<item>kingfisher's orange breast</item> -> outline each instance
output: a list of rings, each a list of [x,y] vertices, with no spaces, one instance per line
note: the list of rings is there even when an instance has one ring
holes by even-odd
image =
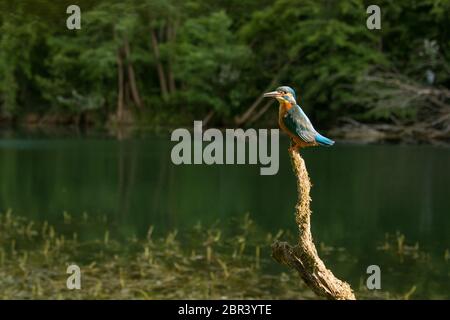
[[[284,101],[280,103],[279,108],[279,114],[278,123],[280,127],[280,129],[289,135],[289,136],[294,138],[295,137],[287,128],[284,123],[284,118],[288,110],[292,108],[292,105],[289,103]]]
[[[278,123],[281,130],[288,134],[288,136],[294,140],[295,144],[299,147],[313,146],[316,143],[308,143],[302,140],[299,136],[294,133],[293,133],[285,126],[284,121],[284,116],[285,118],[287,112],[293,107],[290,103],[284,101],[280,103],[279,110],[279,114]]]

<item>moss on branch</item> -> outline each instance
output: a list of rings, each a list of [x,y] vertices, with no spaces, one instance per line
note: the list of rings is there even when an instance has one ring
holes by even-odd
[[[296,207],[296,220],[299,230],[299,236],[297,245],[292,246],[285,242],[281,242],[277,241],[272,244],[272,256],[277,262],[288,266],[296,270],[307,285],[319,296],[334,300],[356,300],[355,296],[349,284],[336,278],[333,274],[325,265],[318,255],[316,248],[314,244],[310,228],[310,218],[311,214],[310,205],[310,192],[311,184],[305,163],[298,150],[290,147],[289,151],[294,173],[297,179],[298,201]]]

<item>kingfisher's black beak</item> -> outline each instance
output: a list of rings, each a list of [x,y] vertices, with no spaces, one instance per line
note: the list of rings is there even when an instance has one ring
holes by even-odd
[[[273,91],[273,92],[264,93],[263,97],[268,97],[275,98],[281,96],[281,93],[277,91]]]

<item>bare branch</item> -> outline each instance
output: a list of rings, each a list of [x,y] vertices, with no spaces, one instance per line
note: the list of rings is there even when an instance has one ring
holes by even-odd
[[[310,218],[311,214],[310,205],[310,191],[311,185],[308,173],[303,159],[297,149],[291,148],[289,149],[293,170],[297,180],[298,200],[296,208],[296,220],[299,230],[298,244],[292,248],[288,243],[276,241],[272,246],[272,256],[278,262],[286,265],[296,270],[304,281],[317,295],[332,300],[356,300],[355,296],[349,284],[336,278],[319,257],[315,245],[314,245],[310,228]]]

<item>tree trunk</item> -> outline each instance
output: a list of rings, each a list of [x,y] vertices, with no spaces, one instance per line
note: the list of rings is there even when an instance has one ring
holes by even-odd
[[[151,28],[151,41],[153,52],[155,59],[156,66],[159,79],[161,92],[163,99],[167,99],[168,97],[168,91],[167,82],[163,66],[161,61],[160,58],[159,46],[155,30]]]
[[[319,257],[315,246],[313,240],[310,228],[310,217],[311,213],[310,206],[310,191],[311,185],[308,173],[303,159],[300,155],[299,150],[292,147],[289,149],[293,170],[297,180],[298,200],[296,208],[296,220],[299,230],[298,244],[292,248],[288,243],[276,241],[272,246],[272,257],[278,262],[286,265],[296,270],[307,285],[319,296],[332,300],[356,300],[350,285],[336,278]]]
[[[142,109],[142,104],[136,82],[135,74],[133,65],[131,61],[131,56],[129,42],[127,38],[125,36],[124,43],[124,49],[126,61],[127,62],[128,80],[130,87],[132,97],[133,101],[139,109]]]
[[[118,48],[117,53],[117,59],[118,81],[118,90],[117,111],[117,119],[118,123],[123,121],[124,107],[124,78],[123,65],[122,48]]]
[[[176,87],[175,80],[172,67],[173,64],[172,59],[173,61],[171,54],[168,61],[168,77],[169,89],[170,93],[175,93],[176,91]],[[175,43],[176,39],[176,34],[177,24],[169,21],[167,28],[167,40],[170,42]]]
[[[236,126],[240,126],[246,122],[248,121],[253,114],[256,109],[263,100],[264,99],[263,94],[265,92],[271,91],[275,89],[272,87],[274,87],[278,81],[288,64],[285,64],[279,71],[272,79],[269,85],[268,85],[264,91],[253,103],[242,115],[237,115],[235,118],[235,122]]]
[[[207,126],[209,122],[212,118],[214,116],[215,112],[214,110],[210,110],[203,120],[202,122],[204,127],[206,127]]]
[[[248,120],[248,124],[250,124],[256,121],[263,115],[264,115],[274,102],[274,100],[273,99],[269,99],[269,101],[255,114]]]
[[[124,102],[125,106],[129,106],[132,99],[131,100],[130,91],[130,85],[128,81],[127,82],[125,77],[124,82]]]

